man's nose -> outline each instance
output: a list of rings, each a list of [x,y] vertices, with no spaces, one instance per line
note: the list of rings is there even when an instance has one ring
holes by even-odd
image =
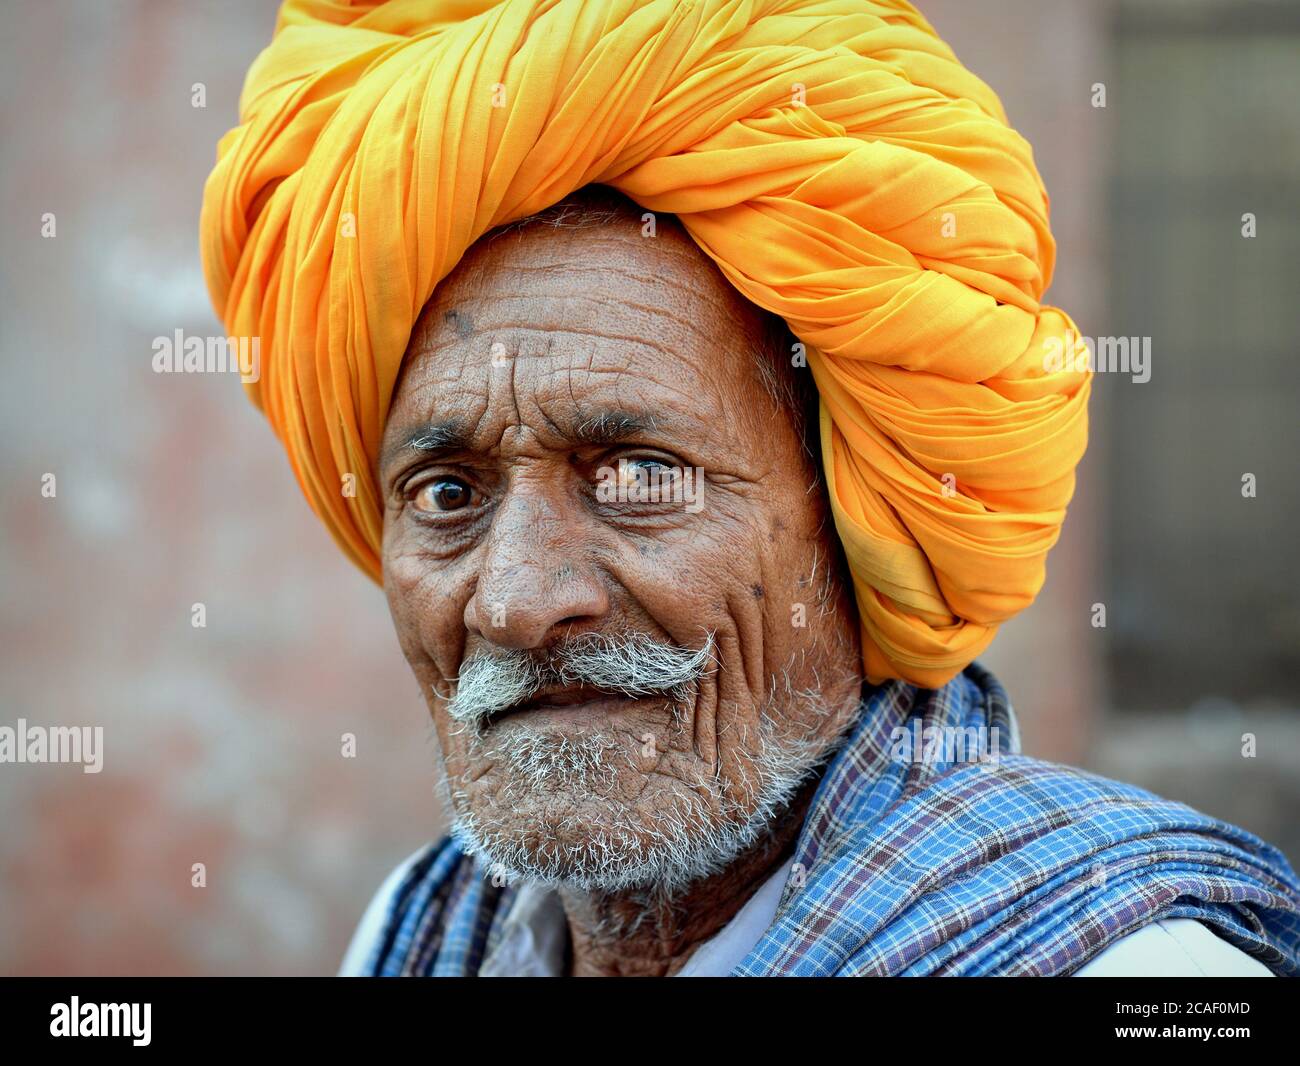
[[[464,619],[467,629],[500,646],[515,649],[539,648],[548,644],[562,627],[603,618],[610,610],[607,590],[601,575],[584,555],[589,536],[568,500],[556,500],[543,493],[520,492],[501,504],[493,518],[473,595],[466,606]]]

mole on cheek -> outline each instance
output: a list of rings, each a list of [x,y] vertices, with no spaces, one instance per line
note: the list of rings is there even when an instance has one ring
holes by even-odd
[[[471,335],[474,327],[471,317],[465,312],[453,309],[446,312],[444,316],[445,320],[460,339],[465,339]]]

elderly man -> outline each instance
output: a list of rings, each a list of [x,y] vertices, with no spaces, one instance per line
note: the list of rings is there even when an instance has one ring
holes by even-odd
[[[266,368],[250,389],[283,439],[307,496],[351,558],[383,581],[402,648],[427,697],[444,758],[452,836],[413,855],[381,886],[350,948],[344,973],[464,975],[680,975],[1293,973],[1300,969],[1300,885],[1283,856],[1243,831],[1132,787],[1021,756],[1005,692],[973,659],[1039,588],[1084,445],[1088,374],[1044,357],[1074,326],[1040,301],[1053,256],[1041,182],[997,103],[906,3],[399,2],[356,9],[292,0],[244,89],[241,125],[225,139],[203,205],[205,270],[230,334],[261,336]]]

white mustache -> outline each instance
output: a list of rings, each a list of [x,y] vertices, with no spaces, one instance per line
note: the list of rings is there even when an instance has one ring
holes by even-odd
[[[664,643],[645,635],[607,635],[591,633],[564,640],[541,652],[514,650],[492,655],[478,655],[464,663],[457,681],[457,691],[447,705],[447,714],[455,721],[471,725],[480,724],[490,716],[528,700],[544,687],[583,685],[632,697],[663,695],[675,702],[686,700],[690,685],[705,675],[714,658],[713,634],[706,634],[705,644],[697,650]]]

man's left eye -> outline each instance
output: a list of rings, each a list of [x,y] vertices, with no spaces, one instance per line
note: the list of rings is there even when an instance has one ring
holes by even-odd
[[[626,483],[644,484],[659,483],[672,479],[678,472],[679,468],[669,462],[652,458],[639,458],[621,461],[620,468],[623,475],[622,480]]]

